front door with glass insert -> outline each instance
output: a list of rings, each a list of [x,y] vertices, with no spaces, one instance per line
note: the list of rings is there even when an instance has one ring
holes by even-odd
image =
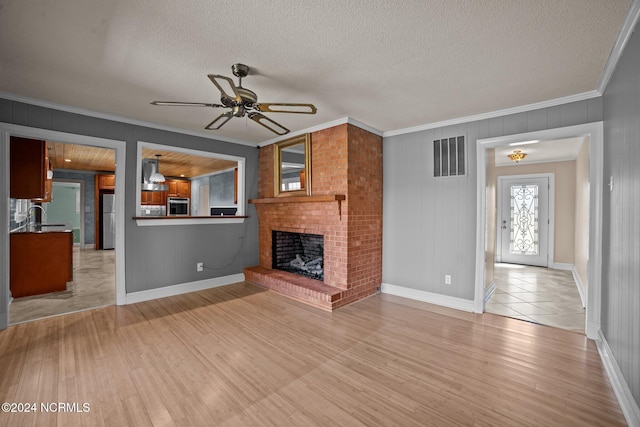
[[[521,178],[512,178],[500,177],[500,183],[498,237],[500,244],[498,261],[502,262],[540,266],[548,267],[549,193],[549,177]]]

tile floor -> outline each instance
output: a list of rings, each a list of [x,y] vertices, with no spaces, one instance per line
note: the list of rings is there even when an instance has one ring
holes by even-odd
[[[33,296],[17,298],[12,301],[9,308],[9,324],[15,324],[46,317],[114,304],[115,304],[115,251],[109,250],[80,249],[74,246],[73,257],[73,281],[69,282],[65,291]]]
[[[585,312],[572,274],[568,271],[512,264],[495,264],[495,274],[496,290],[485,306],[485,311],[496,314],[584,333],[585,319]]]

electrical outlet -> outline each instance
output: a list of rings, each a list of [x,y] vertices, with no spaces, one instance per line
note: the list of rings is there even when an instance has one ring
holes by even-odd
[[[451,285],[452,283],[452,276],[447,274],[444,278],[446,286],[447,285]]]
[[[203,264],[204,263],[200,262],[198,263],[197,264],[197,272],[202,272],[203,270]]]

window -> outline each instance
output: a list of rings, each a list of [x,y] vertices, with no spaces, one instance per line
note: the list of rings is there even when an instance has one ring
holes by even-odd
[[[245,177],[245,158],[222,154],[162,145],[139,141],[137,161],[137,225],[173,225],[242,222],[245,211],[244,181]],[[154,191],[144,191],[152,182],[144,177],[151,172],[159,172],[166,180]],[[235,215],[229,214],[212,216],[211,212],[215,211],[219,208],[225,208],[229,212],[234,211]],[[183,203],[184,199],[188,199],[186,215],[183,209],[173,209],[177,203]],[[154,163],[151,171],[146,163]],[[173,213],[180,218],[171,217]]]

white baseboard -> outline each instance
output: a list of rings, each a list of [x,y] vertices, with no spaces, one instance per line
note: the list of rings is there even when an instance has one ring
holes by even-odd
[[[601,330],[598,333],[598,337],[595,341],[602,361],[614,392],[628,425],[632,427],[640,427],[640,408],[634,398],[622,373],[619,368],[612,351],[607,342]]]
[[[203,290],[231,284],[244,281],[246,276],[242,273],[232,275],[208,279],[192,282],[168,286],[160,288],[130,293],[127,293],[125,297],[125,304],[131,304],[161,298],[178,295],[191,292]]]
[[[390,284],[382,283],[381,288],[381,292],[411,299],[460,310],[470,312],[474,312],[474,301],[423,291]]]
[[[485,305],[490,298],[491,298],[495,291],[497,286],[495,281],[492,281],[488,287],[485,287],[484,292],[484,299],[483,301]]]
[[[571,273],[572,271],[573,278],[576,284],[577,289],[579,293],[583,307],[586,307],[586,297],[585,293],[584,286],[578,273],[575,267],[576,266],[572,266]]]
[[[557,263],[553,262],[549,267],[550,268],[561,270],[571,271],[574,267],[573,264],[565,263]]]
[[[581,299],[582,306],[586,308],[586,297],[584,287],[575,267],[573,264],[565,263],[552,263],[551,268],[562,270],[569,271],[571,272],[578,291]]]

